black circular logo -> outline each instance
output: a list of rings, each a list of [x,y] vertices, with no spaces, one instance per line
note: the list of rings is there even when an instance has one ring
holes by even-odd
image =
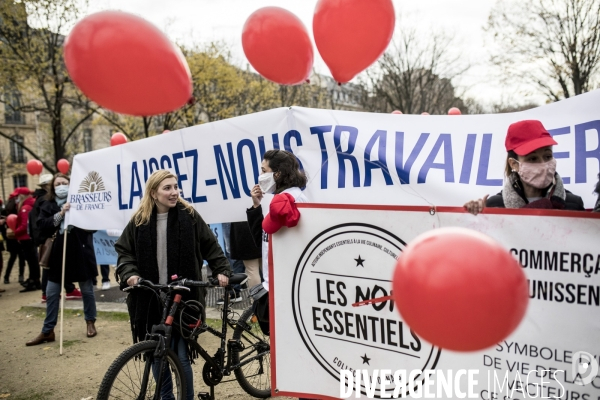
[[[347,370],[354,375],[356,370],[391,370],[384,392],[388,395],[394,392],[393,373],[397,370],[429,370],[434,369],[440,356],[441,350],[419,338],[402,320],[392,299],[361,306],[352,305],[362,301],[390,296],[392,292],[392,278],[397,258],[407,244],[390,232],[372,225],[361,223],[346,223],[329,228],[315,236],[305,248],[297,264],[293,280],[292,301],[295,323],[305,345],[315,359],[327,373],[339,381],[341,370]],[[376,398],[381,398],[381,379],[376,384]],[[365,386],[362,382],[361,392],[365,393]],[[402,392],[403,397],[408,391],[406,387]],[[423,379],[419,376],[415,381]]]

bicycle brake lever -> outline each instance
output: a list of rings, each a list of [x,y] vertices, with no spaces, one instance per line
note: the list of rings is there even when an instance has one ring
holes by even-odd
[[[189,292],[190,290],[191,292],[191,289],[185,286],[184,286],[177,285],[172,287],[173,290],[185,290]]]

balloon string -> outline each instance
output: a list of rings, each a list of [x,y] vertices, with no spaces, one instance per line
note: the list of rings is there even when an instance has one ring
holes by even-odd
[[[391,295],[387,295],[389,296],[385,296],[377,298],[362,301],[353,303],[351,307],[357,307],[365,305],[374,304],[384,302],[389,300],[393,301],[393,296]]]

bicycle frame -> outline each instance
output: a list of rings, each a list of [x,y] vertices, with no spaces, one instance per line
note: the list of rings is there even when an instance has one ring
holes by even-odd
[[[245,348],[241,341],[233,339],[226,340],[228,324],[233,330],[237,323],[246,323],[229,318],[229,312],[231,284],[225,287],[224,303],[221,312],[221,330],[219,331],[207,325],[206,321],[202,321],[202,326],[196,325],[188,328],[201,328],[200,332],[209,332],[220,339],[220,345],[215,355],[211,356],[196,340],[191,340],[182,336],[182,339],[192,346],[205,361],[203,369],[203,375],[205,382],[210,388],[210,393],[198,393],[200,399],[214,400],[214,386],[222,382],[223,376],[230,376],[232,372],[255,360],[269,355],[269,348],[232,366],[232,350],[241,350]],[[185,285],[190,283],[190,287],[211,287],[219,285],[215,281],[209,282],[199,282],[183,279],[168,285],[156,285],[151,282],[142,280],[135,286],[153,290],[158,296],[163,309],[160,323],[152,326],[151,333],[146,334],[146,340],[156,340],[158,344],[154,353],[154,358],[160,362],[158,375],[155,380],[158,388],[162,387],[165,358],[165,354],[171,343],[173,328],[177,313],[181,311],[181,302],[182,296],[176,291],[187,291],[191,289]],[[145,388],[152,369],[151,363],[147,363],[144,369],[142,381]],[[251,331],[247,330],[247,333],[257,338]],[[124,290],[130,291],[133,287]],[[227,360],[224,359],[227,352]],[[204,371],[208,371],[205,376]]]

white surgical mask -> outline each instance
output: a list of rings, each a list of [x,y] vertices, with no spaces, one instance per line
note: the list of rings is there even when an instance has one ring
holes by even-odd
[[[275,192],[276,184],[273,174],[273,172],[267,172],[260,175],[259,175],[258,179],[258,183],[262,191],[265,193],[271,194]]]
[[[67,197],[69,189],[69,185],[58,185],[60,186],[56,186],[55,189],[56,197],[60,199],[63,199]]]
[[[15,201],[16,204],[19,204],[20,202],[20,198],[16,198]]]

